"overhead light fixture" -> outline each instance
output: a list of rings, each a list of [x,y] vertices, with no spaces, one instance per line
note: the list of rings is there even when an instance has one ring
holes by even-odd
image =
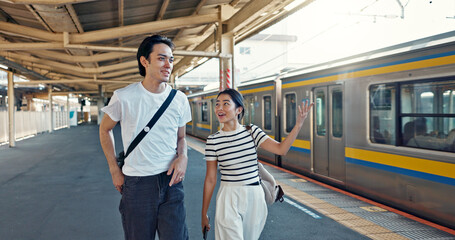
[[[6,70],[8,70],[8,67],[4,65],[0,64],[0,68],[2,68]]]
[[[289,11],[293,9],[299,5],[305,2],[307,0],[296,0],[292,2],[288,5],[283,8],[287,11]]]

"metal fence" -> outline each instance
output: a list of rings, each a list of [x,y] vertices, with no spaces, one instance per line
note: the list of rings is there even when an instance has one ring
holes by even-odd
[[[15,111],[15,135],[16,139],[44,132],[49,131],[49,112],[18,111]],[[8,124],[9,124],[8,113],[7,111],[0,111],[0,143],[8,142],[9,135]],[[63,111],[61,112],[53,112],[53,129],[59,129],[68,126],[68,111]]]

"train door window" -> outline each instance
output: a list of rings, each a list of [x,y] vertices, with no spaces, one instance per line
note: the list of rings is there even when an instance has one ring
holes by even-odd
[[[264,127],[263,125],[264,130],[272,130],[272,97],[270,96],[265,96],[263,97],[264,115],[263,117],[264,121]]]
[[[316,129],[317,135],[321,136],[325,136],[326,134],[326,127],[325,123],[326,115],[325,108],[326,110],[325,104],[326,106],[325,99],[325,95],[324,91],[317,91],[316,94]]]
[[[296,94],[294,93],[290,94],[286,94],[285,97],[285,118],[286,116],[285,125],[285,131],[289,133],[295,125],[296,121],[296,113],[297,109],[296,102]]]
[[[396,85],[390,85],[382,84],[380,85],[375,85],[371,86],[369,91],[370,97],[370,141],[374,143],[395,145],[396,141],[395,132],[395,124],[396,116],[395,109],[396,103],[395,99]]]
[[[201,107],[201,118],[202,122],[208,122],[208,106],[207,102],[202,102]]]
[[[401,86],[401,111],[400,115],[402,124],[402,145],[412,147],[444,151],[455,152],[455,111],[454,100],[455,82],[453,79],[445,81],[437,80],[429,82],[417,83],[406,83]]]
[[[254,119],[254,112],[255,114],[254,107],[254,98],[252,97],[245,97],[245,108],[244,124],[247,125],[252,124]]]
[[[343,135],[343,118],[342,113],[343,107],[342,102],[343,98],[342,91],[339,89],[334,89],[332,92],[332,133],[333,137],[336,137],[341,138]]]

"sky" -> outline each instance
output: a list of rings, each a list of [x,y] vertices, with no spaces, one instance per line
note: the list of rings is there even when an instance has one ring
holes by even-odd
[[[284,55],[287,59],[288,64],[306,66],[317,64],[389,46],[455,30],[455,0],[342,0],[315,0],[314,2],[282,21],[264,30],[260,34],[284,34],[297,36],[297,41],[289,44],[285,52],[260,58],[254,61],[245,73],[240,73],[242,80],[249,76],[264,76],[273,74],[286,67],[277,61]],[[178,79],[185,81],[196,79],[201,76],[214,76],[214,82],[219,80],[215,77],[219,72],[217,60],[213,59]],[[398,1],[403,7],[403,12]]]

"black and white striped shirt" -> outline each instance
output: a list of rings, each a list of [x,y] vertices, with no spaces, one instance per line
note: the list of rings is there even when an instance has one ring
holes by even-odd
[[[244,185],[254,183],[259,181],[257,161],[257,149],[268,137],[260,128],[255,125],[251,125],[251,133],[243,126],[234,131],[225,132],[221,130],[216,133],[209,136],[206,143],[205,154],[206,161],[218,161],[221,177],[221,181],[226,182],[236,183]]]

